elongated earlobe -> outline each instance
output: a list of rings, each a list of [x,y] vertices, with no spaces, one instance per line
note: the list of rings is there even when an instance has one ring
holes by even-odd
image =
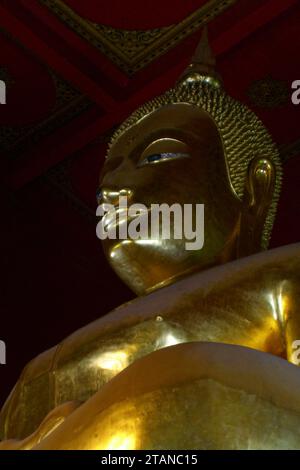
[[[268,159],[261,157],[257,157],[251,161],[248,169],[243,200],[243,207],[241,215],[240,232],[238,251],[238,257],[248,256],[261,250],[261,241],[263,229],[272,199],[275,182],[275,168],[272,162]]]

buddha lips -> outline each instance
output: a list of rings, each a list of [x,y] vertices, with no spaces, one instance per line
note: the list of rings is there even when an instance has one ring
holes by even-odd
[[[185,245],[186,250],[202,250],[204,243],[204,204],[182,204],[176,203],[169,205],[165,203],[159,204],[153,204],[149,207],[139,203],[128,205],[127,196],[120,196],[117,205],[106,203],[100,204],[97,209],[96,214],[100,219],[97,225],[96,230],[97,237],[102,240],[108,239],[131,240],[149,240],[154,241],[175,239],[173,240],[186,240]]]

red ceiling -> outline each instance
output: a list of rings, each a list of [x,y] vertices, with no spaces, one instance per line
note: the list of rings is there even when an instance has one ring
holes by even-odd
[[[0,335],[8,343],[8,365],[0,370],[2,387],[0,399],[8,392],[25,362],[75,329],[132,297],[107,265],[95,235],[95,191],[110,132],[139,104],[170,87],[187,64],[199,39],[201,28],[190,34],[183,34],[182,38],[169,47],[162,41],[163,54],[130,75],[105,49],[88,40],[63,17],[59,17],[41,0],[0,0],[0,72],[8,78],[8,105],[0,106],[1,212],[7,222],[1,234],[3,253],[1,309],[4,314]],[[272,247],[300,240],[300,207],[298,191],[300,184],[300,106],[294,106],[288,96],[281,104],[269,107],[250,100],[249,91],[255,82],[269,78],[284,84],[289,91],[293,80],[300,79],[299,37],[300,5],[296,0],[239,0],[209,22],[209,35],[227,91],[233,96],[248,104],[264,122],[288,159],[284,164],[284,184],[272,240]],[[87,19],[98,24],[129,30],[145,30],[178,24],[209,1],[130,1],[64,0],[83,22]],[[121,33],[118,46],[121,50],[124,45]]]
[[[88,0],[83,2],[82,0],[68,0],[64,2],[80,15],[88,20],[117,28],[143,30],[157,28],[167,26],[179,22],[198,8],[205,4],[207,0],[174,0],[170,2],[158,0],[145,0],[142,2],[135,0],[126,1],[118,0],[111,0],[108,2],[101,2],[101,8],[99,8],[99,0]]]
[[[7,100],[8,105],[0,107],[0,125],[11,126],[22,126],[38,122],[47,117],[51,109],[55,102],[56,94],[54,83],[45,66],[38,61],[28,52],[23,50],[15,43],[4,35],[0,33],[1,66],[6,68],[13,81],[12,85],[8,87]]]

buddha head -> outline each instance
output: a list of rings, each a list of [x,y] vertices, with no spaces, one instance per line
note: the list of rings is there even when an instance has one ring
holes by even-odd
[[[178,204],[182,207],[189,205],[196,214],[197,203],[204,206],[204,244],[198,249],[188,250],[185,231],[180,239],[170,236],[167,240],[159,234],[145,239],[106,239],[102,241],[105,253],[112,267],[125,283],[140,295],[166,285],[190,273],[201,270],[245,256],[267,248],[275,215],[281,180],[281,169],[279,156],[270,136],[259,119],[247,107],[228,96],[223,89],[222,83],[214,68],[214,59],[208,44],[205,31],[191,63],[173,88],[140,107],[119,128],[112,137],[107,156],[100,178],[98,205],[111,204],[116,210],[121,196],[126,196],[129,205],[139,203],[146,207],[149,215],[154,204]],[[130,218],[126,211],[125,218]]]

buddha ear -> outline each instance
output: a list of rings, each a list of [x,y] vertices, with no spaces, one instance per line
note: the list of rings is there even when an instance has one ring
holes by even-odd
[[[261,241],[263,229],[272,200],[274,190],[275,178],[275,168],[273,164],[269,159],[262,157],[256,157],[250,162],[247,173],[245,184],[240,223],[240,233],[238,249],[238,257],[248,256],[261,250]]]

